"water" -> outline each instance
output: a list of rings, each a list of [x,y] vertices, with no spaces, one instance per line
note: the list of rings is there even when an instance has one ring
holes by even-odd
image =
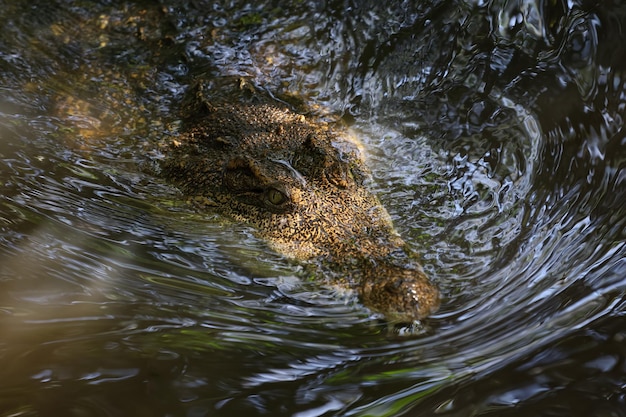
[[[0,416],[217,416],[221,415],[494,416],[626,416],[625,141],[624,137],[626,8],[617,1],[436,1],[398,4],[238,2],[57,2],[2,3],[0,53]],[[303,279],[299,266],[270,251],[248,228],[190,207],[181,194],[154,174],[155,143],[179,130],[177,106],[194,76],[251,75],[263,87],[295,92],[330,116],[342,116],[366,145],[376,189],[404,238],[421,256],[426,270],[443,291],[442,308],[411,335],[393,333],[359,304]]]

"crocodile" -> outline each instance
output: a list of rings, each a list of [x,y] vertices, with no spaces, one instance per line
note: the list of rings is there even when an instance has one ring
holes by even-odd
[[[178,186],[187,196],[237,221],[252,225],[258,235],[276,251],[299,261],[315,261],[323,270],[323,275],[333,285],[355,291],[364,305],[390,322],[413,322],[429,315],[439,307],[439,291],[424,272],[417,258],[395,230],[388,213],[370,189],[371,176],[366,166],[361,145],[347,128],[308,114],[305,107],[279,99],[245,80],[232,81],[232,88],[201,83],[191,90],[185,104],[183,127],[180,134],[164,142],[160,168],[163,176]]]

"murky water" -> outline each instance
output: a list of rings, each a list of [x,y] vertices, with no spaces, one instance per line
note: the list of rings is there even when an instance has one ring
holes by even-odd
[[[0,416],[230,416],[237,415],[480,416],[626,416],[626,142],[624,131],[626,96],[626,7],[618,1],[529,0],[386,2],[171,2],[58,1],[0,2],[0,291]],[[349,123],[366,145],[378,192],[404,238],[422,257],[425,269],[443,291],[442,308],[415,335],[392,334],[362,306],[302,278],[300,267],[270,251],[248,228],[190,207],[176,189],[159,178],[152,168],[155,143],[179,129],[178,104],[193,78],[231,74],[248,75],[270,90],[292,91]]]

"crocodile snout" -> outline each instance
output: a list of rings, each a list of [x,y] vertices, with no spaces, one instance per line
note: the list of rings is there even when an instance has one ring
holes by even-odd
[[[375,272],[376,276],[366,277],[360,290],[363,303],[371,309],[384,315],[388,321],[407,323],[424,318],[436,311],[439,306],[439,292],[436,286],[428,280],[424,273],[419,270],[404,270],[380,271]],[[392,279],[378,274],[395,274]]]

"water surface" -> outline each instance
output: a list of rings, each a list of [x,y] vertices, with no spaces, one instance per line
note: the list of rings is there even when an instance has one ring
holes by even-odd
[[[67,1],[1,3],[0,82],[0,416],[230,416],[234,415],[353,416],[626,416],[626,286],[625,207],[626,8],[617,1],[436,1],[394,4],[375,2],[149,2]],[[365,143],[378,194],[407,242],[420,254],[426,270],[443,294],[441,309],[410,332],[395,333],[359,303],[303,278],[302,268],[268,249],[247,227],[193,207],[154,171],[158,143],[180,130],[179,102],[195,77],[248,76],[265,89],[297,94],[329,119],[343,118]]]

